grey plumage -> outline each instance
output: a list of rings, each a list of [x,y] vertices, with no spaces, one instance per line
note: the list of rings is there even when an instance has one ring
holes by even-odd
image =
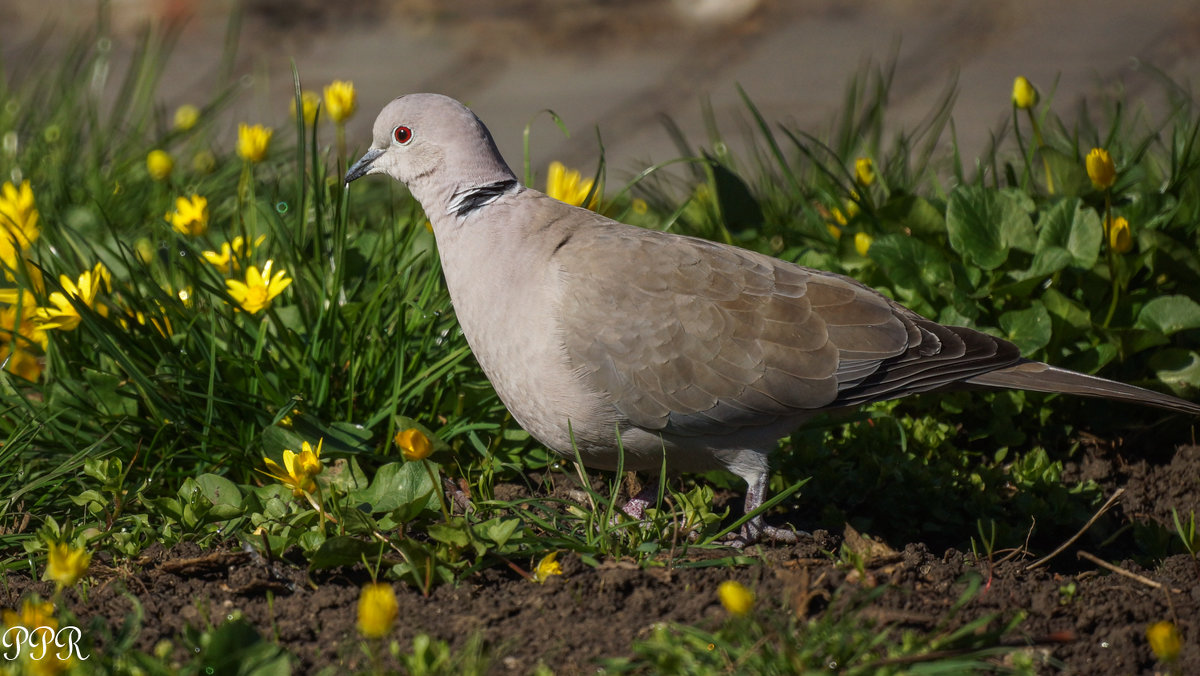
[[[388,103],[375,122],[371,149],[346,173],[347,183],[367,174],[386,173],[406,184],[432,223],[456,315],[479,364],[518,423],[555,452],[573,457],[572,436],[586,465],[608,470],[617,467],[616,434],[620,435],[626,469],[658,471],[665,451],[669,471],[729,470],[747,480],[747,512],[760,506],[766,489],[767,457],[778,439],[818,412],[916,393],[968,386],[1028,389],[1121,399],[1197,414],[1200,406],[1174,397],[1022,359],[1015,345],[969,328],[943,326],[922,317],[851,278],[799,266],[736,247],[621,224],[584,209],[566,205],[518,183],[483,124],[464,105],[441,95],[413,94]],[[761,535],[794,540],[792,532],[764,527],[760,518],[747,523],[737,543],[753,542]]]

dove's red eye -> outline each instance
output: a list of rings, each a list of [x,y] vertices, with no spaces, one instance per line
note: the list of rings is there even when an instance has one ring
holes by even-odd
[[[393,135],[396,142],[400,144],[407,144],[412,138],[413,134],[410,128],[403,126],[397,126],[393,131]]]

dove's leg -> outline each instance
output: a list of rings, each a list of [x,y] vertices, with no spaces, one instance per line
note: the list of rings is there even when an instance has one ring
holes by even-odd
[[[749,514],[760,508],[765,499],[769,475],[766,453],[740,453],[735,462],[730,464],[730,470],[747,481],[747,489],[744,505],[744,513]],[[764,540],[768,540],[790,544],[798,542],[798,535],[804,533],[788,528],[782,528],[766,525],[761,514],[755,516],[745,523],[737,534],[731,534],[723,539],[724,543],[734,547],[741,548]]]

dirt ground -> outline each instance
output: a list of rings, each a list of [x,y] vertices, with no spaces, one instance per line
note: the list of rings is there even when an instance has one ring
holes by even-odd
[[[713,630],[726,618],[716,596],[717,584],[732,577],[757,591],[760,613],[777,606],[806,617],[829,611],[834,592],[877,585],[889,588],[861,615],[892,627],[933,630],[965,589],[964,575],[974,571],[987,583],[949,623],[958,627],[982,615],[998,613],[1001,622],[1021,612],[1027,616],[1004,642],[1034,652],[1045,673],[1165,673],[1144,640],[1147,626],[1162,619],[1174,620],[1186,640],[1176,673],[1200,673],[1200,580],[1194,563],[1187,554],[1174,555],[1147,569],[1134,562],[1135,547],[1124,558],[1119,548],[1097,552],[1104,561],[1115,561],[1122,574],[1080,557],[1080,545],[1069,547],[1045,564],[1033,568],[1034,556],[1007,558],[998,551],[990,563],[957,550],[933,551],[924,542],[889,543],[895,550],[869,560],[863,580],[832,562],[843,536],[818,529],[795,546],[764,546],[750,552],[762,563],[732,568],[643,568],[617,560],[590,568],[571,555],[563,556],[564,575],[536,585],[504,567],[490,568],[456,586],[436,586],[429,597],[396,582],[401,617],[392,635],[406,651],[413,636],[423,633],[461,647],[473,633],[480,633],[489,649],[492,674],[528,673],[541,661],[559,674],[596,672],[599,658],[631,655],[632,642],[647,637],[655,623],[688,623]],[[82,627],[98,618],[115,632],[133,612],[130,594],[144,607],[144,622],[136,647],[148,652],[164,638],[173,640],[178,658],[188,649],[180,634],[187,625],[205,629],[239,613],[268,640],[276,641],[299,658],[294,673],[314,673],[323,667],[359,669],[369,665],[355,638],[356,601],[367,574],[359,568],[306,574],[304,567],[285,562],[268,563],[257,555],[230,547],[207,550],[185,543],[170,550],[151,549],[131,563],[98,556],[90,569],[94,580],[84,604],[72,596]],[[1110,516],[1124,523],[1169,525],[1171,506],[1183,512],[1200,509],[1200,446],[1182,446],[1158,459],[1128,457],[1109,450],[1094,449],[1066,469],[1070,477],[1096,480],[1106,493],[1126,489]],[[8,576],[0,606],[11,607],[32,589],[49,595],[51,587],[18,574]]]

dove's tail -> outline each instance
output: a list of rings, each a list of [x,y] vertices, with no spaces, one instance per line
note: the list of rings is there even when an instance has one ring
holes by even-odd
[[[1200,416],[1200,405],[1174,396],[1118,382],[1059,368],[1037,361],[1023,361],[1014,365],[970,378],[966,382],[975,385],[1053,393],[1064,393],[1126,401]]]

